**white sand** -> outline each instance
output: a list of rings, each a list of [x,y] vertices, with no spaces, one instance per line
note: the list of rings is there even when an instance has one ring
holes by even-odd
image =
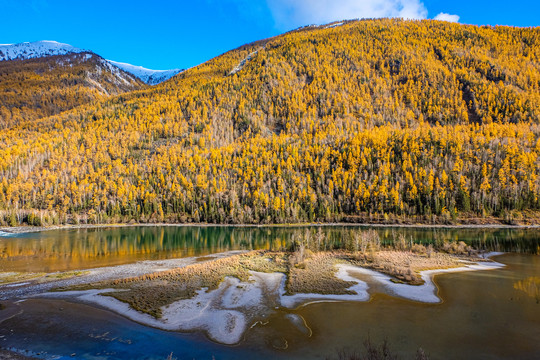
[[[356,293],[356,294],[341,295],[327,294],[315,294],[311,293],[303,294],[285,295],[285,278],[282,282],[280,293],[280,301],[282,306],[288,308],[293,308],[301,304],[306,305],[314,302],[329,301],[369,301],[368,287],[367,283],[360,280],[349,275],[347,269],[339,266],[335,276],[345,281],[355,282],[356,284],[347,289]]]
[[[285,295],[285,282],[283,279],[279,298],[283,307],[292,308],[299,305],[308,305],[316,302],[335,301],[367,301],[371,298],[368,292],[369,285],[366,282],[350,275],[355,273],[364,275],[368,275],[370,280],[383,286],[385,293],[394,296],[416,301],[427,303],[438,303],[442,301],[438,296],[438,289],[433,281],[433,277],[438,274],[456,272],[497,269],[506,266],[499,263],[490,261],[490,262],[467,263],[465,266],[456,268],[433,270],[420,272],[421,277],[425,283],[421,285],[412,285],[401,283],[396,283],[392,281],[392,277],[382,273],[357,266],[341,264],[337,266],[338,270],[335,275],[340,279],[357,283],[347,289],[357,293],[353,295],[335,295],[305,294]],[[502,253],[490,253],[490,256],[500,255]]]
[[[30,284],[30,282],[21,282],[23,283],[18,283],[10,284],[2,285],[5,287],[9,288],[23,286]]]
[[[239,342],[247,326],[246,316],[241,311],[216,307],[216,301],[220,301],[220,295],[224,294],[231,287],[240,282],[236,279],[227,278],[220,286],[217,290],[207,292],[206,289],[200,290],[194,298],[175,302],[163,309],[163,319],[166,326],[170,329],[174,329],[187,331],[196,329],[206,331],[209,337],[216,341],[226,344],[233,344]]]
[[[479,270],[489,270],[504,267],[505,265],[494,262],[482,262],[478,263],[472,263],[462,267],[446,269],[431,270],[419,272],[424,283],[421,285],[410,285],[402,283],[397,283],[393,282],[391,277],[385,274],[375,271],[351,265],[338,265],[339,269],[346,272],[363,274],[364,275],[369,275],[371,280],[380,284],[384,287],[385,291],[390,295],[421,302],[428,303],[438,303],[442,301],[438,296],[438,289],[433,281],[433,277],[438,274]],[[339,276],[340,273],[338,271],[338,277],[349,281],[350,277],[346,279]],[[361,280],[356,279],[353,281],[362,282]]]
[[[199,290],[196,296],[191,299],[181,300],[162,308],[162,319],[157,319],[147,314],[141,313],[133,309],[127,304],[108,296],[100,295],[115,290],[111,289],[47,293],[39,296],[62,297],[76,298],[81,301],[97,304],[135,321],[141,323],[158,328],[169,330],[189,331],[202,330],[206,332],[211,339],[224,344],[235,344],[240,341],[250,322],[264,314],[266,307],[263,300],[263,295],[271,295],[271,291],[277,292],[283,274],[267,274],[252,272],[251,282],[242,282],[235,278],[227,277],[220,285],[218,289],[208,292],[206,288]]]
[[[438,274],[453,272],[496,269],[505,265],[490,261],[491,262],[468,263],[462,267],[449,269],[424,271],[420,274],[425,283],[419,286],[393,283],[390,276],[372,270],[350,265],[338,265],[336,275],[340,279],[356,283],[348,289],[357,294],[345,295],[299,294],[285,295],[285,275],[281,273],[270,274],[251,272],[250,282],[242,282],[235,278],[227,277],[216,290],[209,291],[205,288],[198,291],[196,296],[191,299],[180,300],[162,308],[162,318],[158,319],[130,308],[130,306],[111,297],[100,295],[108,292],[117,291],[112,289],[47,293],[38,296],[69,297],[83,301],[97,304],[135,321],[151,326],[167,330],[186,331],[205,331],[211,339],[224,344],[235,344],[241,341],[244,333],[251,324],[260,321],[278,307],[293,308],[298,305],[325,301],[369,301],[369,284],[353,276],[355,274],[368,275],[370,282],[381,284],[384,292],[397,297],[428,303],[438,303],[442,301],[437,295],[437,288],[433,281],[433,277]],[[287,317],[295,327],[306,334],[311,331],[303,319],[294,314],[288,314]]]
[[[50,278],[46,275],[32,279],[22,279],[24,285],[19,282],[13,283],[13,286],[4,285],[0,284],[0,300],[6,300],[16,298],[29,297],[41,294],[56,288],[68,288],[76,285],[97,283],[103,281],[134,277],[157,272],[180,268],[197,263],[198,257],[185,258],[162,260],[148,260],[130,264],[121,265],[91,269],[84,270],[82,274],[78,276],[73,276],[62,279]],[[207,261],[228,257],[246,252],[247,251],[230,251],[206,256]],[[6,276],[10,274],[16,275],[18,273],[3,273],[2,275]]]

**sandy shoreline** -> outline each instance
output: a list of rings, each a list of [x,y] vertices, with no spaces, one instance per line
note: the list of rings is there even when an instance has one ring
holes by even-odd
[[[43,227],[24,226],[10,227],[0,227],[0,238],[5,237],[14,236],[27,233],[32,233],[55,230],[97,229],[110,228],[151,227],[225,227],[248,228],[273,228],[288,227],[292,228],[313,227],[355,227],[378,228],[418,228],[453,229],[540,229],[540,225],[507,225],[495,223],[491,224],[452,224],[448,225],[436,224],[401,224],[355,223],[339,223],[310,223],[288,224],[219,224],[197,223],[174,224],[166,223],[148,223],[126,224],[103,224],[63,225]]]
[[[200,262],[198,257],[190,257],[185,258],[158,260],[146,260],[129,264],[88,269],[83,270],[81,275],[63,279],[51,279],[47,280],[44,275],[30,280],[26,279],[4,284],[0,284],[0,300],[21,299],[44,293],[55,288],[61,288],[85,284],[89,284],[109,280],[113,280],[148,274],[180,268]],[[205,256],[205,261],[209,261],[241,254],[245,252],[237,250],[209,255]]]
[[[361,263],[337,261],[343,255],[328,253],[313,254],[309,263],[302,262],[300,269],[313,269],[301,274],[295,264],[288,271],[286,266],[296,255],[287,256],[261,252],[229,251],[199,258],[194,257],[164,260],[148,260],[130,264],[91,269],[80,272],[77,276],[56,279],[43,276],[0,285],[0,300],[9,300],[14,312],[17,306],[14,301],[37,297],[67,299],[94,305],[108,310],[144,325],[165,330],[186,332],[201,331],[214,341],[222,344],[233,345],[241,342],[246,332],[253,324],[260,323],[277,311],[289,311],[311,303],[334,301],[367,302],[376,293],[384,293],[394,297],[418,302],[435,304],[443,301],[438,295],[438,288],[433,279],[436,275],[452,272],[487,270],[502,268],[502,264],[485,259],[502,253],[483,253],[477,258],[470,257],[449,261],[445,258],[439,259],[435,254],[429,258],[442,269],[420,271],[423,267],[417,273],[422,280],[422,285],[412,285],[398,282],[396,278],[382,272],[365,268]],[[137,284],[137,280],[148,281],[150,298],[154,303],[141,308],[140,304],[145,288],[142,283],[134,287],[116,287],[125,280],[124,284]],[[186,298],[180,295],[178,287],[200,277],[207,279],[205,286],[196,281],[192,292]],[[301,322],[292,314],[286,319],[295,327],[302,327]],[[419,255],[406,255],[410,272],[412,259],[418,259]],[[159,292],[159,297],[155,298],[157,288],[170,289],[171,293]],[[304,275],[310,271],[314,271],[315,278]],[[221,274],[214,280],[210,274]],[[389,257],[398,262],[404,259]],[[291,287],[292,278],[296,285]],[[327,279],[320,283],[319,278]]]

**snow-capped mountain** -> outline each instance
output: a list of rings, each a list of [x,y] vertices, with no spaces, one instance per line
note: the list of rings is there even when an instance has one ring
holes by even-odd
[[[113,65],[98,55],[90,52],[82,52],[26,59],[18,59],[7,61],[0,61],[0,129],[12,127],[23,122],[47,117],[112,96],[146,88],[145,84],[137,77]]]
[[[59,55],[65,55],[71,53],[77,53],[86,52],[86,50],[80,49],[67,44],[60,43],[55,41],[38,41],[36,42],[28,42],[17,44],[4,44],[0,45],[0,61],[11,60],[22,60],[41,57]]]
[[[83,53],[93,54],[93,52],[54,41],[39,41],[35,42],[28,42],[17,44],[0,44],[0,61],[19,60],[24,60],[43,57]],[[120,62],[106,60],[110,66],[114,67],[117,71],[122,70],[136,77],[145,83],[151,85],[155,85],[167,80],[182,71],[181,69],[165,70],[153,70],[142,67]]]
[[[140,79],[144,82],[151,85],[155,85],[167,80],[174,76],[183,71],[184,70],[179,69],[165,70],[153,70],[145,68],[141,66],[137,66],[125,63],[107,60],[112,64],[125,71],[132,74]]]

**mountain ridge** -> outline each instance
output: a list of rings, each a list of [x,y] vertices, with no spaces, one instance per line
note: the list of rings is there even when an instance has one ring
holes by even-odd
[[[111,60],[107,60],[108,62],[117,67],[136,76],[144,82],[150,85],[156,85],[169,79],[174,76],[183,71],[183,69],[157,70],[148,69],[141,66],[134,65],[130,64]]]
[[[42,40],[44,41],[28,42],[13,44],[0,44],[0,61],[23,60],[48,56],[61,55],[65,55],[71,53],[76,53],[87,52],[87,50],[80,49],[68,44],[61,43],[54,41]]]
[[[10,127],[26,121],[34,122],[38,119],[58,114],[70,109],[115,95],[143,88],[145,84],[135,76],[114,66],[100,56],[90,52],[69,52],[62,55],[50,55],[43,57],[32,57],[28,59],[19,59],[11,61],[0,61],[0,129]]]
[[[91,51],[78,48],[71,45],[47,40],[32,42],[27,42],[16,44],[0,44],[0,61],[26,60],[30,59],[53,56],[73,54],[76,53],[95,53]],[[105,61],[118,68],[135,76],[145,83],[151,85],[156,85],[171,78],[181,72],[181,69],[161,70],[154,70],[126,63],[105,59]]]

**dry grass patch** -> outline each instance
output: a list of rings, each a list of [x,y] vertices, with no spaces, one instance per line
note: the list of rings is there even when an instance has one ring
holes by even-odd
[[[45,276],[45,279],[50,280],[56,280],[65,279],[86,275],[90,273],[89,271],[70,271],[66,272],[61,272],[57,273],[49,274]]]
[[[424,248],[415,248],[416,252],[404,250],[377,249],[368,245],[367,252],[351,251],[323,251],[314,253],[301,244],[294,252],[279,252],[257,251],[195,264],[181,268],[124,279],[79,286],[61,290],[80,290],[114,288],[118,290],[103,295],[111,296],[130,305],[135,310],[149,314],[157,318],[161,317],[161,308],[176,301],[193,298],[199,290],[206,288],[210,291],[217,289],[226,277],[234,277],[243,282],[249,281],[251,271],[270,273],[281,272],[287,276],[285,289],[287,296],[300,293],[333,294],[337,295],[354,294],[349,288],[356,283],[336,278],[337,263],[351,264],[373,269],[394,277],[395,281],[413,284],[424,283],[419,273],[424,270],[453,268],[464,265],[458,261],[464,259],[473,260],[469,257],[437,252]]]
[[[394,277],[399,281],[415,285],[424,283],[419,273],[426,270],[456,268],[464,265],[458,261],[464,258],[442,253],[434,252],[429,255],[420,254],[406,251],[387,250],[383,250],[373,254],[369,259],[365,258],[361,265]]]
[[[36,279],[41,277],[45,275],[45,273],[31,273],[11,272],[0,272],[0,285],[4,285],[7,284],[27,281]]]
[[[339,279],[335,275],[337,270],[335,265],[340,262],[345,262],[348,257],[345,253],[327,252],[320,252],[307,257],[302,263],[290,265],[286,286],[286,291],[287,295],[291,295],[299,293],[333,294],[338,295],[354,293],[347,289],[354,285],[355,283]]]
[[[78,289],[114,288],[122,290],[105,294],[127,303],[134,309],[160,318],[162,307],[177,301],[194,297],[197,291],[203,288],[214,291],[226,277],[235,277],[244,282],[249,281],[250,271],[264,272],[269,273],[280,272],[287,273],[287,267],[286,255],[282,253],[275,253],[257,251],[202,263],[198,263],[181,268],[125,279],[104,282],[76,287]]]

